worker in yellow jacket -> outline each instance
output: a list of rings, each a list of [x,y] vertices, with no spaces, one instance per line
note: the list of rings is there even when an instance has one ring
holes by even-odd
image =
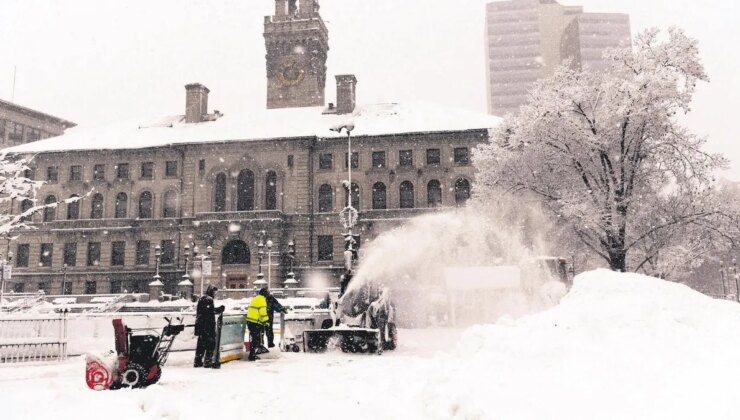
[[[246,315],[247,326],[250,334],[250,348],[248,360],[252,361],[260,359],[255,353],[259,348],[263,347],[261,342],[263,329],[272,327],[269,323],[269,318],[267,310],[267,302],[266,298],[269,294],[268,288],[262,288],[257,295],[251,299]]]

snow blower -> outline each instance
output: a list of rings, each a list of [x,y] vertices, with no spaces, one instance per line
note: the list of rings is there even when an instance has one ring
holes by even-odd
[[[155,383],[160,379],[162,367],[165,363],[174,342],[175,337],[184,330],[183,319],[177,317],[178,324],[172,324],[171,318],[164,318],[167,322],[160,334],[147,334],[142,332],[151,332],[155,330],[148,328],[133,329],[125,326],[121,319],[116,319],[112,321],[114,329],[116,352],[111,351],[103,355],[98,356],[91,354],[87,354],[86,379],[88,387],[95,390],[118,389],[123,387],[138,388],[143,388]]]
[[[384,350],[394,350],[397,343],[397,333],[395,325],[395,310],[391,301],[389,289],[384,288],[378,293],[373,293],[369,286],[356,290],[347,292],[336,302],[332,302],[332,318],[334,322],[329,328],[304,330],[303,335],[304,351],[320,352],[332,348],[338,348],[345,352],[358,353],[373,353],[382,354]]]

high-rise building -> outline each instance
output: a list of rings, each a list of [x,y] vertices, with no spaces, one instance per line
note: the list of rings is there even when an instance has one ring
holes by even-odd
[[[605,49],[629,45],[631,38],[628,14],[584,13],[581,6],[564,6],[553,0],[507,0],[487,4],[486,39],[489,113],[501,116],[518,110],[527,100],[528,93],[535,81],[552,75],[557,67],[566,59],[571,59],[574,66],[578,68],[600,70],[606,65],[601,58]]]

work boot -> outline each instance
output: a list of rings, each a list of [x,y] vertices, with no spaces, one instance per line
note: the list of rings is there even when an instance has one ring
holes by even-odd
[[[268,343],[268,347],[271,348],[275,347],[275,344],[271,342],[272,343]]]
[[[269,353],[269,351],[266,347],[262,346],[261,346],[257,348],[256,353],[259,354]]]
[[[202,361],[198,361],[196,360],[193,365],[194,368],[202,367],[203,366],[203,362]]]
[[[261,359],[257,356],[250,356],[246,359],[249,361],[254,361],[259,360]]]

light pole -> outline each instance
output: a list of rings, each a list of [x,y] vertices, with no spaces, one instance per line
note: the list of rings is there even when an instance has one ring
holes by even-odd
[[[2,308],[4,296],[5,287],[6,283],[5,268],[6,266],[10,266],[14,253],[11,251],[8,252],[7,260],[6,261],[0,253],[0,308]]]
[[[295,274],[293,271],[293,267],[296,253],[294,240],[291,239],[288,244],[288,257],[290,261],[290,269],[286,279],[283,286],[287,289],[297,286],[298,282],[295,278]]]
[[[196,258],[200,257],[200,295],[203,296],[204,283],[204,279],[205,275],[203,266],[206,259],[210,259],[213,249],[211,245],[207,246],[206,250],[206,254],[200,254],[200,251],[197,245],[193,249],[193,257]]]
[[[161,281],[161,277],[159,273],[159,269],[161,257],[161,246],[156,244],[155,248],[156,266],[156,273],[154,277],[153,277],[155,282],[158,281],[162,282]]]
[[[66,280],[68,265],[67,263],[64,263],[62,268],[63,276],[62,290],[61,293],[62,295],[66,295]]]
[[[348,173],[347,198],[347,205],[339,214],[341,223],[346,230],[345,236],[346,250],[344,251],[345,269],[345,273],[343,277],[341,294],[343,292],[352,276],[353,261],[354,255],[354,248],[353,246],[355,242],[352,230],[356,223],[358,218],[358,211],[352,207],[352,181],[351,174],[352,160],[351,137],[351,132],[354,128],[353,123],[340,126],[332,127],[331,130],[340,133],[345,129],[347,133],[348,143],[348,157],[347,161]]]

